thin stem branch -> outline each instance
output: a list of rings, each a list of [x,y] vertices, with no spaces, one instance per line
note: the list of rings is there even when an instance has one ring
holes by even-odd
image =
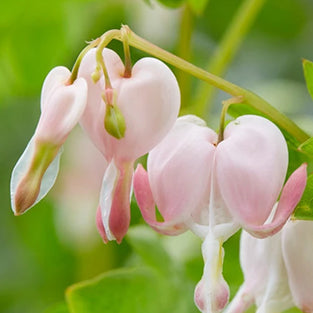
[[[130,49],[128,41],[128,37],[127,32],[128,32],[128,28],[122,28],[121,30],[123,41],[124,59],[125,66],[124,75],[125,78],[130,78],[132,73],[132,65],[131,58]]]
[[[223,75],[225,71],[237,52],[243,40],[264,4],[266,0],[247,0],[242,3],[232,21],[228,27],[219,45],[206,68],[210,72],[219,76]],[[215,90],[212,86],[208,86],[204,83],[200,83],[197,89],[194,103],[197,108],[197,112],[200,116],[204,116],[209,111],[215,91]]]
[[[307,140],[310,137],[292,121],[276,109],[263,99],[250,91],[244,89],[202,69],[153,44],[137,35],[130,30],[128,26],[123,26],[122,29],[127,32],[129,45],[158,58],[199,79],[204,81],[209,84],[226,92],[235,97],[241,97],[244,103],[249,104],[249,105],[265,115],[280,127],[292,135],[301,143]],[[123,37],[120,30],[112,30],[105,33],[101,38],[101,42],[98,47],[97,52],[97,61],[101,62],[102,56],[102,51],[113,38],[123,42]],[[102,65],[105,69],[104,61]]]
[[[112,89],[112,87],[106,67],[102,56],[102,52],[105,47],[114,39],[116,39],[122,41],[121,31],[119,30],[114,29],[109,31],[108,31],[101,36],[101,41],[99,45],[97,50],[96,55],[97,64],[99,64],[103,72],[105,80],[105,88],[108,89]]]
[[[71,75],[67,83],[70,84],[71,84],[76,80],[78,72],[79,67],[81,63],[82,58],[84,57],[89,50],[97,46],[100,42],[100,38],[98,38],[94,40],[87,46],[81,51],[75,62],[74,66],[73,66]]]

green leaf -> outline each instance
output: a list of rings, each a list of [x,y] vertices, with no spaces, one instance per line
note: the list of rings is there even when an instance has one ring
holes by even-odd
[[[313,100],[313,62],[312,62],[308,60],[304,59],[303,61],[303,65],[305,80],[306,80],[307,88]]]
[[[296,209],[293,216],[296,219],[313,220],[313,174],[312,174],[308,176],[306,188],[304,192],[303,196]]]
[[[310,138],[306,141],[300,145],[298,149],[305,154],[311,159],[313,159],[313,137]]]
[[[192,292],[186,292],[186,285],[183,283],[177,286],[172,282],[171,277],[166,277],[157,274],[157,272],[146,266],[141,268],[126,268],[109,272],[95,279],[77,284],[72,286],[67,290],[66,297],[69,307],[71,313],[87,313],[85,312],[100,313],[106,312],[113,313],[127,313],[131,312],[138,313],[176,313],[196,312],[195,307],[193,310]]]
[[[170,257],[161,242],[160,235],[151,229],[146,226],[142,225],[138,225],[130,228],[127,234],[126,239],[136,253],[142,258],[146,265],[152,266],[154,268],[163,272],[168,273],[171,269],[172,261]]]
[[[194,13],[199,15],[202,14],[205,9],[207,4],[208,4],[209,0],[188,0],[188,3],[190,7],[193,11]]]
[[[66,303],[64,302],[57,304],[44,311],[44,313],[69,313],[69,311]]]
[[[186,0],[158,0],[158,2],[170,8],[177,8],[181,6],[185,1]]]

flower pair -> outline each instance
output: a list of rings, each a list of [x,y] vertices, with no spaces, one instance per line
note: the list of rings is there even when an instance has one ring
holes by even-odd
[[[295,306],[307,313],[313,312],[313,299],[312,295],[313,285],[313,275],[312,266],[313,250],[312,246],[313,230],[312,222],[308,221],[289,221],[280,232],[273,236],[265,239],[256,239],[244,231],[241,236],[240,258],[245,280],[234,298],[226,310],[227,313],[237,313],[244,312],[254,303],[256,304],[258,313],[267,312],[281,312]]]
[[[203,276],[195,291],[195,301],[202,312],[218,312],[227,304],[229,293],[228,287],[222,275],[223,250],[222,243],[241,227],[256,237],[267,237],[279,231],[284,225],[300,199],[306,184],[306,164],[299,167],[289,178],[283,188],[288,164],[288,153],[286,141],[278,128],[270,121],[259,116],[247,115],[240,117],[226,126],[223,136],[224,140],[218,143],[218,136],[214,131],[208,128],[202,120],[193,116],[179,118],[174,127],[162,142],[149,153],[147,168],[147,172],[139,165],[134,176],[134,192],[142,214],[148,224],[159,232],[170,235],[175,235],[190,229],[204,239],[202,250],[205,263]],[[161,223],[156,217],[156,207],[164,219]],[[280,194],[280,202],[276,203]]]
[[[174,123],[178,114],[180,103],[180,94],[178,85],[175,77],[167,66],[159,60],[151,58],[143,58],[134,65],[130,77],[124,77],[124,66],[118,55],[110,49],[104,49],[102,55],[110,80],[110,86],[106,86],[105,80],[102,74],[96,84],[92,79],[92,75],[97,67],[96,48],[90,50],[83,58],[80,65],[77,78],[73,84],[69,84],[71,73],[65,68],[56,68],[51,71],[45,80],[42,91],[41,103],[42,113],[35,134],[12,172],[11,187],[12,208],[15,214],[21,214],[34,205],[46,194],[53,185],[57,175],[60,149],[69,133],[78,122],[87,133],[92,141],[106,159],[108,166],[104,175],[97,218],[98,228],[104,241],[116,239],[120,243],[128,228],[130,219],[130,198],[134,161],[152,149],[166,134]],[[112,115],[112,109],[118,112],[126,127],[119,139],[112,136],[107,129],[117,122],[117,115]],[[107,116],[111,114],[109,126]]]

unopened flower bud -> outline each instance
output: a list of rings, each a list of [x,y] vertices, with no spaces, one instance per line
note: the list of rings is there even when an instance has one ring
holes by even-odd
[[[117,105],[107,105],[106,110],[104,122],[104,125],[107,132],[114,137],[118,139],[122,139],[125,135],[126,127],[125,120],[121,111],[118,107]]]

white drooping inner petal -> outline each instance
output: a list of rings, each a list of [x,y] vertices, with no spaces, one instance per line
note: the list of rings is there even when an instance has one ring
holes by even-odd
[[[103,178],[102,185],[100,193],[100,204],[102,220],[103,224],[108,240],[114,240],[116,239],[112,233],[111,233],[109,225],[109,218],[110,216],[113,197],[113,193],[115,185],[119,172],[114,162],[114,160],[112,160],[109,164],[106,170]]]
[[[19,184],[23,177],[27,172],[32,160],[35,148],[35,141],[33,136],[23,153],[16,164],[12,172],[11,180],[10,184],[11,194],[11,205],[12,209],[16,214],[15,201],[15,195]],[[43,176],[40,187],[40,191],[36,200],[30,208],[36,204],[47,194],[54,184],[58,174],[59,168],[60,157],[62,152],[62,148],[60,150],[55,158],[49,166]]]

